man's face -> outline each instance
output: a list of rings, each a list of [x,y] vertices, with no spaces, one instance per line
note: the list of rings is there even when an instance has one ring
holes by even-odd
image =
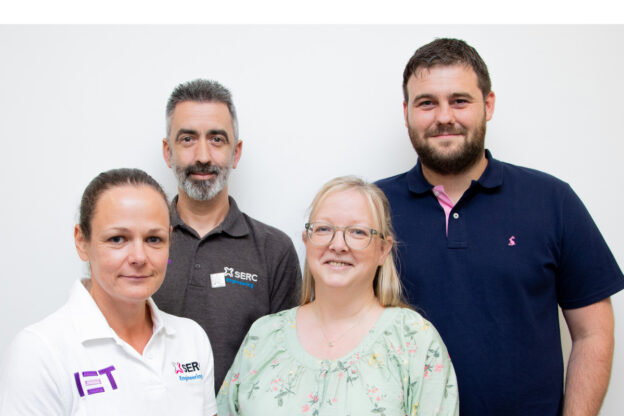
[[[488,93],[484,101],[483,95],[478,86],[477,76],[472,68],[462,65],[444,66],[440,65],[429,68],[418,69],[408,80],[407,86],[409,101],[404,104],[404,114],[410,138],[422,164],[434,172],[444,175],[462,173],[484,157],[484,143],[486,128],[486,122],[490,120],[493,114],[495,97],[493,92]]]
[[[185,101],[176,105],[172,116],[169,137],[163,140],[163,155],[169,167],[173,169],[177,180],[179,189],[191,198],[197,200],[210,200],[227,188],[227,181],[230,170],[236,167],[241,155],[242,143],[234,137],[232,118],[227,105],[219,102],[205,102]]]

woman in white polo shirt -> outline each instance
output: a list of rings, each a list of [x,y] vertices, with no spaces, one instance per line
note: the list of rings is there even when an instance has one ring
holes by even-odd
[[[150,297],[160,286],[164,278],[168,260],[170,226],[167,198],[158,183],[143,171],[132,169],[117,169],[101,173],[87,187],[81,200],[80,221],[74,231],[77,252],[81,259],[89,263],[91,277],[75,282],[68,302],[59,310],[41,321],[22,330],[10,346],[0,374],[0,414],[5,415],[207,415],[216,414],[213,382],[213,359],[209,341],[205,333],[195,322],[160,312]]]

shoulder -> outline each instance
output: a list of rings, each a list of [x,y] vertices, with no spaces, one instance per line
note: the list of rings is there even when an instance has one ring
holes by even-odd
[[[403,173],[375,181],[375,185],[382,189],[385,193],[390,192],[396,189],[401,189],[405,188],[407,181],[407,176],[409,172],[403,172]]]
[[[177,316],[158,310],[159,316],[166,328],[170,328],[174,330],[177,336],[196,341],[208,341],[208,337],[202,327],[198,323],[191,319]]]
[[[385,329],[384,334],[389,336],[398,337],[402,339],[413,338],[418,338],[422,340],[439,341],[440,337],[433,324],[420,315],[419,313],[409,308],[395,307],[389,308],[387,312],[390,316],[389,321]]]
[[[562,180],[548,173],[536,169],[520,166],[505,162],[497,161],[502,165],[504,182],[505,183],[509,181],[523,185],[528,185],[537,186],[550,189],[556,189],[569,190],[570,186]]]
[[[242,216],[249,228],[255,239],[266,240],[286,246],[292,246],[292,242],[289,236],[284,232],[275,227],[257,220],[244,213],[241,213]]]
[[[266,315],[256,320],[249,329],[247,337],[257,338],[266,338],[282,332],[287,328],[295,325],[296,312],[299,307],[295,307],[290,309],[284,310],[277,313]]]

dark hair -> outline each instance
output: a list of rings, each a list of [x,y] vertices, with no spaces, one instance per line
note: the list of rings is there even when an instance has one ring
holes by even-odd
[[[438,65],[447,66],[460,64],[465,65],[473,69],[477,76],[478,82],[478,86],[485,98],[491,91],[491,82],[488,70],[486,64],[475,49],[462,40],[449,38],[439,38],[417,49],[406,65],[403,75],[403,85],[402,85],[405,103],[409,99],[408,95],[407,84],[410,77],[418,70],[422,68],[430,68]]]
[[[206,102],[218,102],[226,104],[231,115],[235,140],[238,140],[238,122],[235,108],[230,91],[219,83],[215,81],[204,79],[195,79],[178,85],[171,94],[166,107],[167,137],[169,136],[171,125],[171,119],[174,111],[177,104],[185,101]]]
[[[103,172],[94,178],[87,186],[82,196],[79,213],[80,213],[79,225],[82,233],[86,241],[89,241],[91,236],[91,223],[93,218],[96,205],[102,194],[109,189],[120,186],[127,185],[137,186],[144,185],[151,187],[162,196],[168,208],[169,206],[167,196],[156,180],[140,169],[120,168]]]

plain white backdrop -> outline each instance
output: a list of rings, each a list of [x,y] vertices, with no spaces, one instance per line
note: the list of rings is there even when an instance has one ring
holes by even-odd
[[[624,225],[621,219],[624,144],[623,121],[624,26],[225,26],[0,26],[0,134],[3,151],[0,257],[4,266],[0,281],[0,357],[17,330],[46,316],[64,303],[72,282],[86,272],[76,253],[72,235],[80,197],[87,183],[101,171],[117,167],[141,167],[162,183],[171,198],[176,192],[175,180],[161,157],[161,141],[165,133],[164,104],[177,83],[200,77],[218,80],[232,91],[238,111],[243,152],[239,166],[231,175],[230,190],[243,211],[288,233],[303,258],[300,236],[308,205],[321,184],[338,175],[355,174],[372,181],[408,170],[417,161],[403,123],[401,86],[403,67],[415,49],[437,37],[459,37],[474,45],[488,65],[497,97],[495,114],[488,126],[486,145],[497,159],[546,171],[570,183],[585,203],[620,264],[624,266]],[[612,298],[616,316],[616,349],[612,379],[602,415],[624,414],[624,404],[618,395],[624,388],[624,299],[620,293]]]

